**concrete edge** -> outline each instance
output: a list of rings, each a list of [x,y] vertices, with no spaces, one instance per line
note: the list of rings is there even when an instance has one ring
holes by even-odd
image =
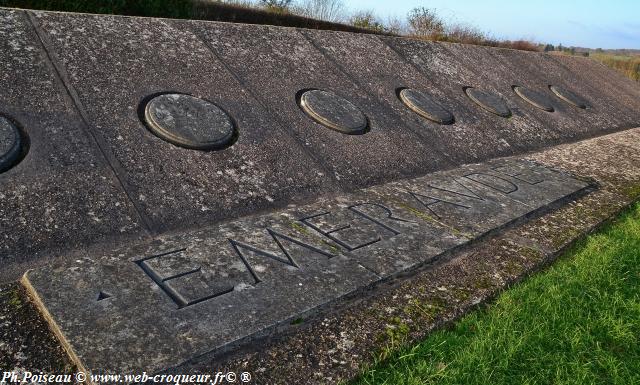
[[[52,332],[71,361],[77,368],[77,370],[86,374],[88,372],[81,361],[73,350],[70,343],[48,310],[44,303],[31,283],[29,279],[29,274],[32,270],[27,270],[19,281],[20,285],[25,289],[27,295],[46,322]],[[90,385],[95,385],[88,376],[83,383]]]

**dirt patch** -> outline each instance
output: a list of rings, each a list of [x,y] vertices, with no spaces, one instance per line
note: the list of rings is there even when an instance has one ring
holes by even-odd
[[[72,373],[74,368],[67,359],[66,355],[49,329],[47,324],[37,311],[33,304],[28,299],[22,287],[16,283],[0,286],[0,371],[13,371],[19,373],[26,371],[34,373],[55,374]]]

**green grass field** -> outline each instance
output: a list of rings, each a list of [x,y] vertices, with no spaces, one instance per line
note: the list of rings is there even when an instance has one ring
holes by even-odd
[[[532,277],[501,294],[496,301],[485,308],[469,314],[448,329],[435,332],[418,345],[391,353],[390,358],[367,369],[353,384],[449,384],[480,385],[573,384],[577,385],[600,384],[616,384],[623,385],[640,384],[640,203],[614,223],[581,242],[547,270]]]

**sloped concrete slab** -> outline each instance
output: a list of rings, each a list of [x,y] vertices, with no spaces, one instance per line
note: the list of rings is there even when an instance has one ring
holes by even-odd
[[[626,91],[616,99],[614,86],[604,81],[601,74],[602,66],[591,60],[586,61],[576,58],[557,58],[553,55],[460,44],[448,44],[399,38],[384,38],[385,42],[428,78],[436,79],[439,86],[444,88],[445,92],[456,98],[456,108],[465,111],[467,106],[472,108],[467,117],[451,110],[471,125],[476,125],[485,130],[496,130],[504,141],[512,146],[517,153],[524,148],[533,149],[545,147],[550,143],[557,143],[591,137],[623,128],[637,127],[638,91],[636,86],[636,98],[630,98],[634,93],[632,84],[618,85]],[[554,113],[542,111],[524,101],[513,92],[512,86],[526,86],[555,98],[548,87],[551,83],[573,89],[587,99],[593,108],[586,110],[578,110],[560,100],[554,103]],[[474,86],[492,91],[502,96],[514,114],[511,119],[501,119],[488,112],[479,110],[468,100],[460,100],[458,90],[466,86]],[[610,74],[620,83],[634,83],[629,81],[621,82],[618,74]]]
[[[145,228],[134,207],[129,201],[111,166],[102,153],[68,96],[54,69],[47,61],[43,48],[26,14],[21,11],[0,9],[0,111],[0,115],[11,120],[24,135],[21,145],[24,154],[19,163],[0,174],[0,282],[18,279],[25,269],[22,265],[33,263],[48,255],[80,248],[93,243],[111,241],[117,238],[136,238],[144,236]]]
[[[561,56],[549,55],[539,55],[535,53],[524,53],[506,49],[484,50],[492,59],[488,65],[495,69],[484,75],[507,93],[507,84],[495,82],[495,76],[511,78],[513,85],[527,86],[550,97],[554,105],[554,113],[543,113],[539,115],[542,122],[559,130],[562,135],[573,135],[577,140],[593,136],[592,132],[609,133],[617,127],[631,128],[637,126],[639,102],[637,98],[630,98],[628,91],[634,86],[623,83],[633,83],[628,80],[620,82],[621,75],[609,70],[607,81],[602,81],[599,75],[602,65],[595,60],[575,57],[566,62]],[[550,84],[571,89],[585,97],[592,107],[586,110],[578,109],[558,99],[549,88]],[[514,101],[525,111],[533,108],[515,97]],[[580,64],[580,69],[567,67],[569,63]],[[628,93],[622,93],[620,89],[626,89]],[[469,54],[473,55],[474,47]]]
[[[391,277],[412,272],[489,231],[506,225],[588,189],[589,183],[530,162],[510,159],[478,164],[323,200],[304,206],[291,206],[279,212],[240,219],[198,231],[162,237],[147,243],[114,250],[101,256],[92,255],[69,263],[28,272],[23,282],[79,366],[91,372],[158,372],[205,356],[218,354],[284,327],[295,319],[317,314]]]
[[[394,111],[348,77],[298,30],[274,27],[220,23],[179,23],[195,30],[228,67],[240,80],[292,133],[339,181],[342,186],[349,189],[367,187],[403,177],[412,177],[442,168],[452,164],[430,142],[421,140],[412,126],[400,118]],[[296,102],[296,96],[309,89],[318,89],[331,92],[351,102],[362,111],[369,121],[369,131],[363,135],[347,135],[330,129],[307,116]]]
[[[356,82],[383,102],[407,124],[413,126],[424,142],[430,143],[450,160],[459,164],[482,161],[492,157],[510,155],[514,151],[503,132],[490,125],[485,126],[475,112],[476,107],[467,101],[461,88],[467,84],[458,79],[467,75],[456,70],[460,63],[451,62],[446,56],[446,52],[430,47],[420,47],[422,54],[437,57],[429,66],[433,72],[424,74],[402,57],[392,44],[386,43],[379,37],[372,35],[357,35],[326,31],[302,31],[305,35],[329,58]],[[437,102],[454,115],[455,124],[445,126],[432,122],[410,110],[400,99],[397,94],[398,89],[403,87],[412,88],[428,94]],[[467,146],[468,141],[476,144],[471,147]]]
[[[67,70],[70,86],[74,88],[87,115],[120,168],[120,175],[131,197],[156,232],[188,226],[200,225],[273,207],[278,204],[334,191],[334,183],[326,171],[319,167],[291,137],[272,120],[205,45],[193,33],[173,27],[166,20],[35,12],[35,19],[44,33],[50,37],[52,53]],[[237,141],[227,149],[215,151],[196,151],[179,147],[154,135],[146,126],[141,112],[149,98],[165,92],[184,93],[209,101],[224,110],[236,122],[238,133]]]
[[[411,65],[425,76],[433,81],[443,90],[456,106],[452,111],[456,116],[456,120],[467,127],[477,130],[485,134],[499,137],[491,142],[499,149],[508,145],[510,151],[517,153],[526,148],[530,149],[537,148],[558,140],[563,136],[557,132],[556,125],[544,125],[540,119],[542,112],[513,109],[512,98],[516,97],[511,89],[514,80],[501,73],[499,78],[488,76],[493,68],[485,64],[489,54],[475,50],[472,54],[460,55],[458,44],[446,44],[419,40],[384,37],[383,40]],[[474,87],[501,97],[512,112],[512,116],[508,119],[481,108],[462,91],[467,87]]]

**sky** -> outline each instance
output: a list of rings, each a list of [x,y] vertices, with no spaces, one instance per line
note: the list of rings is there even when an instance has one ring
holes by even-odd
[[[413,7],[425,7],[433,9],[446,20],[472,25],[498,38],[513,40],[524,38],[535,42],[594,48],[625,48],[640,49],[640,0],[586,0],[578,1],[556,0],[477,0],[385,0],[343,0],[350,11],[361,10],[371,10],[383,20],[390,16],[406,19],[406,15]]]

